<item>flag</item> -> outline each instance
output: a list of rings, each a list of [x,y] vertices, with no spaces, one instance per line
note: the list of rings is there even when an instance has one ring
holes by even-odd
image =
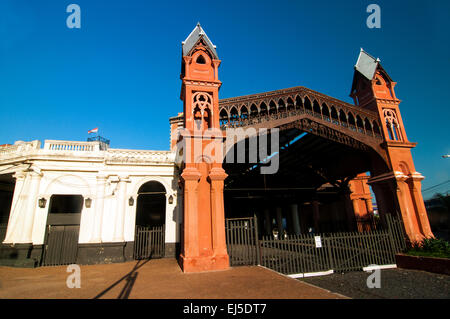
[[[93,133],[97,133],[98,132],[98,128],[94,128],[94,129],[88,131],[88,134]]]

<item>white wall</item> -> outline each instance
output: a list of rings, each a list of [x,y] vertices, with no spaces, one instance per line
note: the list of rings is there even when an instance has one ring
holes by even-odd
[[[11,214],[8,233],[5,243],[14,243],[27,242],[25,238],[21,233],[26,223],[26,217],[30,207],[34,207],[34,219],[32,223],[32,243],[36,245],[44,243],[46,225],[51,196],[55,194],[76,195],[81,195],[85,198],[92,198],[91,208],[86,208],[84,204],[81,214],[79,243],[91,243],[98,242],[95,237],[98,218],[98,214],[102,214],[102,223],[99,229],[101,242],[111,242],[117,239],[117,234],[123,234],[122,241],[134,241],[137,195],[140,186],[149,181],[159,181],[166,189],[166,243],[179,242],[179,229],[177,225],[179,221],[177,187],[174,165],[170,163],[163,165],[159,164],[133,165],[110,165],[97,161],[54,161],[42,161],[36,160],[32,163],[40,175],[37,196],[34,200],[27,196],[31,191],[31,183],[29,177],[25,182],[21,194],[17,195],[16,211]],[[107,176],[106,181],[103,210],[99,210],[97,206],[99,202],[98,193],[98,176]],[[37,199],[44,197],[48,201],[45,208],[38,208]],[[134,199],[134,206],[129,206],[128,201],[131,195]],[[168,197],[173,195],[173,204],[168,204]],[[126,193],[121,192],[120,188],[126,183]],[[120,206],[119,197],[124,201],[124,205]],[[119,212],[117,207],[123,207],[123,211]],[[120,187],[118,185],[121,180],[123,181]],[[27,175],[31,173],[23,173]]]

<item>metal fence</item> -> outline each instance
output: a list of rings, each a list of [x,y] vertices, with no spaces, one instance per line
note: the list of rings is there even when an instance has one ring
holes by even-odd
[[[147,227],[136,225],[136,230],[134,246],[134,258],[140,260],[138,259],[156,258],[160,258],[164,257],[165,249],[165,225],[152,227]]]
[[[385,228],[367,232],[343,232],[320,234],[289,235],[281,239],[276,239],[271,236],[263,236],[259,240],[257,235],[256,218],[236,219],[228,219],[226,223],[227,227],[227,243],[231,266],[246,265],[254,265],[258,264],[284,274],[297,274],[314,273],[328,271],[343,272],[359,270],[370,265],[386,265],[395,264],[395,254],[403,250],[406,246],[403,228],[401,219],[388,215],[385,219]]]

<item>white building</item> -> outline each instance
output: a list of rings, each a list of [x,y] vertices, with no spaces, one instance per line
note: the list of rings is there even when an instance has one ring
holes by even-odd
[[[152,256],[175,256],[177,244],[180,240],[180,232],[182,195],[178,186],[178,173],[172,152],[118,149],[109,148],[107,144],[101,141],[85,142],[46,140],[42,149],[39,141],[25,142],[19,141],[12,145],[0,146],[0,239],[2,243],[0,250],[0,264],[9,265],[31,266],[76,263],[84,264],[127,261],[131,259]]]

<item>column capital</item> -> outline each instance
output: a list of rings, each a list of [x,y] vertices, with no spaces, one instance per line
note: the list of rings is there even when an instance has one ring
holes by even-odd
[[[421,181],[425,179],[425,177],[420,173],[416,171],[417,172],[415,172],[410,175],[412,180],[415,181]]]
[[[32,171],[28,174],[31,178],[32,179],[41,179],[43,175],[42,173],[34,172],[36,171]]]
[[[216,168],[212,168],[208,176],[209,177],[211,181],[224,181],[228,176],[228,174],[226,174],[224,169],[222,168],[214,167]]]
[[[21,180],[25,179],[26,175],[27,177],[27,172],[25,171],[18,171],[14,173],[12,177],[16,179],[17,180]]]
[[[182,179],[185,181],[197,181],[200,179],[201,175],[201,173],[196,168],[192,167],[189,167],[184,169],[182,174],[181,175]]]
[[[103,181],[108,179],[108,176],[103,174],[98,174],[100,175],[96,175],[96,179],[99,181]]]

